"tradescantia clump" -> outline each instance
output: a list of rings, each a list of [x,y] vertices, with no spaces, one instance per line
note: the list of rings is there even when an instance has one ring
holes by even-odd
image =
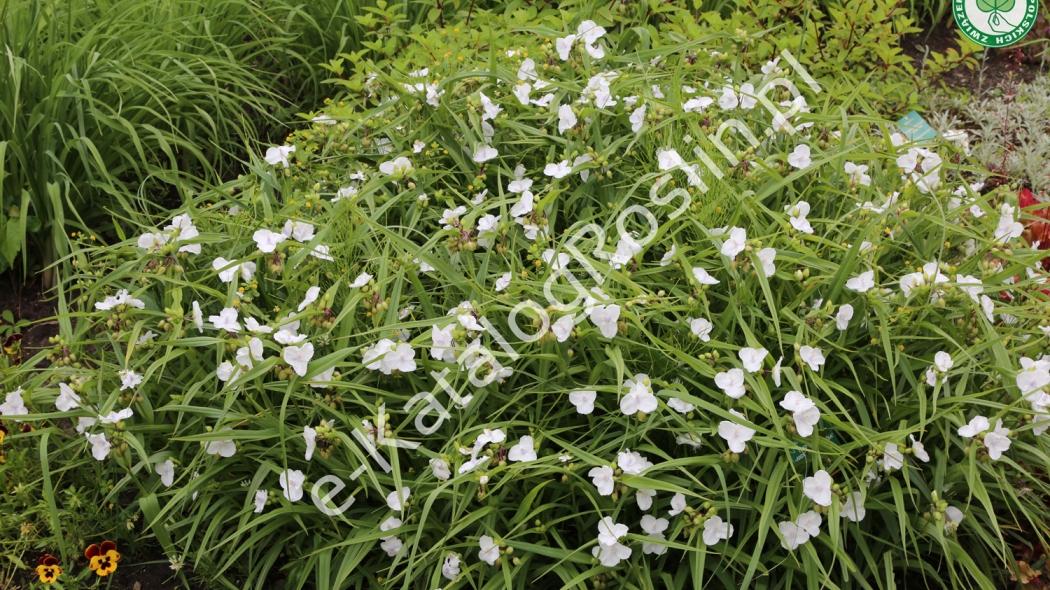
[[[50,452],[50,468],[110,473],[116,493],[137,497],[147,528],[179,562],[224,585],[263,586],[274,572],[311,587],[467,588],[530,583],[598,587],[748,587],[762,579],[797,588],[825,578],[840,588],[906,575],[934,584],[989,587],[1007,574],[1008,544],[1043,540],[1049,362],[1045,276],[1024,236],[1030,218],[1005,187],[983,194],[964,153],[949,140],[916,144],[805,80],[783,57],[752,71],[740,59],[747,36],[652,40],[653,46],[620,53],[628,35],[590,20],[565,24],[564,30],[507,32],[496,46],[463,47],[459,58],[378,71],[365,64],[346,83],[351,90],[252,165],[252,173],[216,189],[122,243],[78,249],[60,339],[4,380],[3,418],[55,432],[69,418],[79,433]],[[48,441],[15,433],[5,445]],[[723,134],[724,150],[714,141],[723,122],[739,131]]]

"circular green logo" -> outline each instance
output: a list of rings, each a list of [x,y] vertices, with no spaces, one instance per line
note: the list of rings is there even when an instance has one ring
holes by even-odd
[[[1038,10],[1038,0],[953,0],[953,12],[955,20],[966,37],[985,47],[1004,47],[1020,41],[1032,28],[1036,19]]]

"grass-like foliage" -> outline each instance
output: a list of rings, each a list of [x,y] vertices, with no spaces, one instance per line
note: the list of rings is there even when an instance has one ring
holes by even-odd
[[[3,383],[7,447],[39,449],[42,486],[67,587],[96,579],[72,560],[82,550],[60,532],[61,486],[80,477],[105,483],[97,504],[127,503],[173,559],[223,588],[267,588],[278,578],[297,588],[703,588],[792,588],[995,587],[1013,565],[1012,546],[1045,539],[1047,393],[1044,273],[1022,236],[1031,217],[1004,188],[981,194],[963,153],[948,140],[911,145],[856,98],[808,82],[786,57],[766,60],[749,35],[718,33],[693,39],[577,19],[532,23],[485,38],[467,29],[419,34],[420,51],[396,68],[357,63],[345,73],[347,92],[281,145],[251,159],[251,173],[203,194],[119,244],[83,244],[69,257],[78,271],[60,289],[61,335],[53,349],[11,369]]]

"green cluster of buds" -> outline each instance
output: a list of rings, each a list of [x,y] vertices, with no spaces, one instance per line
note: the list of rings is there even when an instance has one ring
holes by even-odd
[[[693,527],[703,528],[705,522],[718,514],[718,509],[713,507],[710,502],[704,502],[699,509],[687,505],[683,509],[683,518],[686,524],[684,531],[686,535],[690,535]]]
[[[62,367],[71,367],[77,369],[83,368],[76,354],[72,352],[68,346],[68,342],[60,336],[49,337],[49,342],[56,347],[47,355],[47,359],[55,366]]]
[[[164,312],[169,315],[158,323],[158,328],[168,333],[173,332],[176,328],[178,323],[180,326],[185,312],[180,308],[165,308]],[[181,338],[185,336],[185,330],[180,330],[179,337]]]
[[[319,454],[326,459],[330,459],[335,446],[339,446],[342,440],[338,435],[333,425],[334,421],[327,423],[322,422],[315,429],[317,446]]]

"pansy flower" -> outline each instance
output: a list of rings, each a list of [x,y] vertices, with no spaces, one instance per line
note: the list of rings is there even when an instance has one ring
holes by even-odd
[[[36,569],[38,575],[41,583],[46,584],[50,584],[54,582],[58,576],[62,575],[63,571],[59,565],[59,561],[55,558],[48,554],[43,555],[45,556],[39,558],[39,564]]]
[[[100,546],[93,544],[88,547],[85,551],[85,556],[89,560],[89,568],[99,576],[106,576],[116,571],[118,562],[121,558],[120,554],[116,551],[117,546],[113,541],[105,541]]]

